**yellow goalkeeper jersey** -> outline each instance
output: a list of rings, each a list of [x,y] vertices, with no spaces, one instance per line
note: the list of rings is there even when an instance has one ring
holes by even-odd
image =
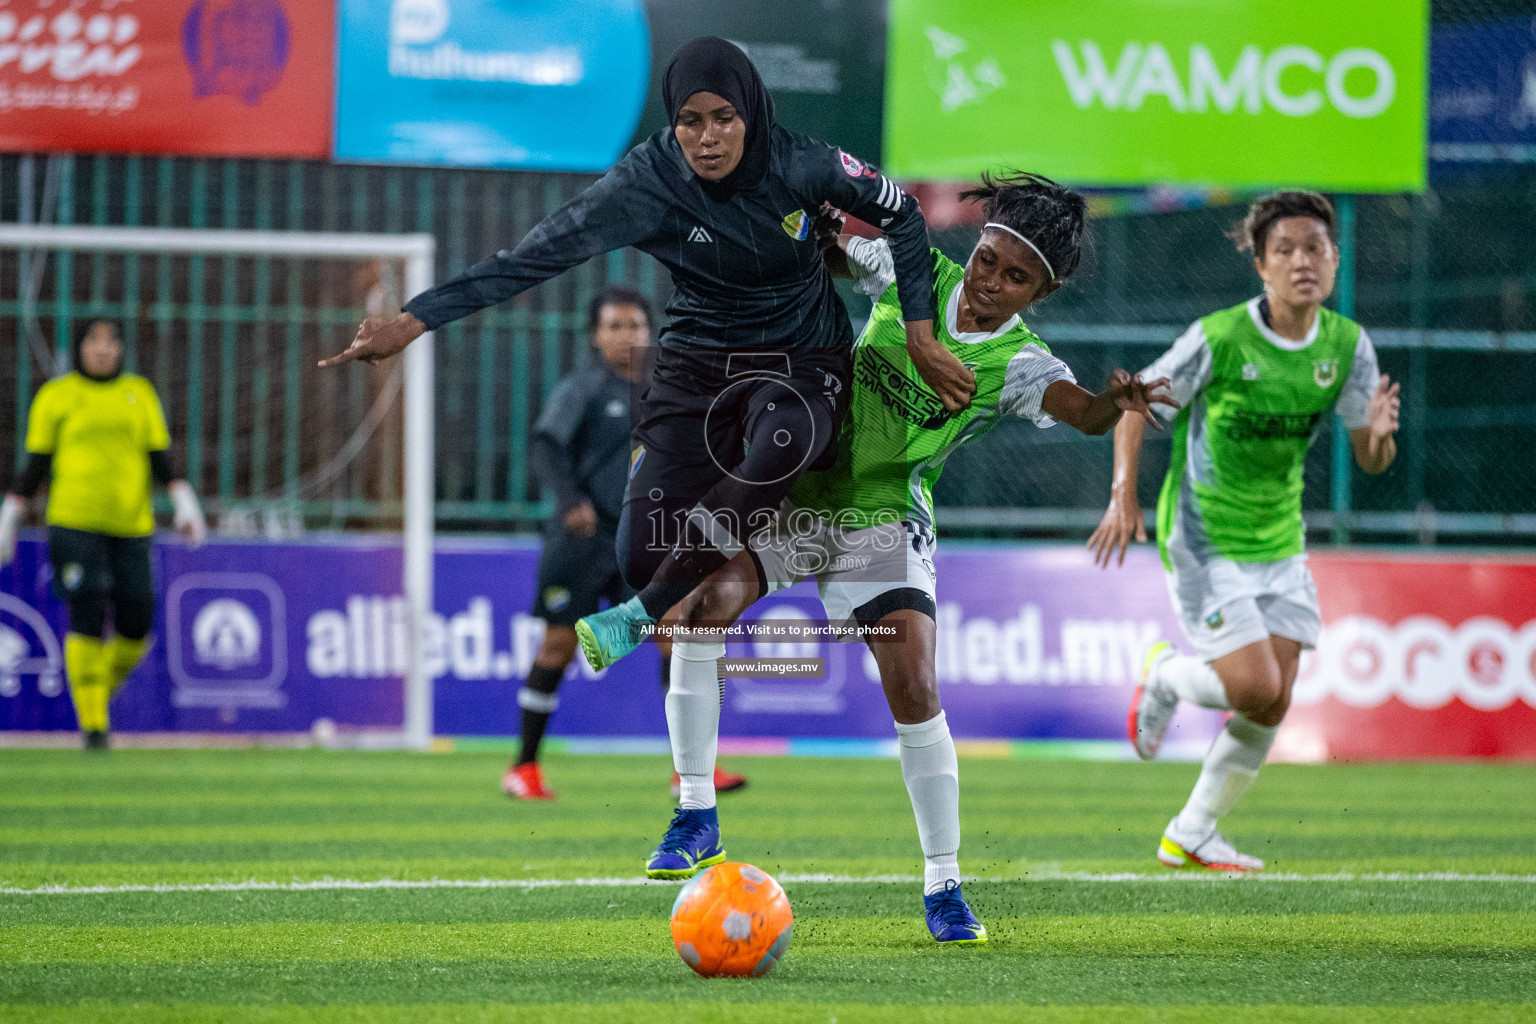
[[[149,452],[166,449],[170,440],[162,408],[151,383],[140,376],[125,373],[101,383],[74,372],[49,381],[40,389],[30,409],[26,445],[28,452],[53,456],[47,518],[48,525],[124,537],[141,537],[154,533]]]

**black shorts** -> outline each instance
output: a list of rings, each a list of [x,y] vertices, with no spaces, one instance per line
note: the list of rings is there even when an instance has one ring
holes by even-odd
[[[114,600],[153,598],[153,581],[151,563],[151,536],[125,538],[55,526],[50,526],[48,547],[55,593],[66,603],[80,596],[108,597]]]
[[[652,379],[641,401],[633,431],[630,473],[619,537],[621,565],[643,583],[674,542],[681,516],[744,462],[749,440],[761,432],[765,446],[778,439],[793,454],[772,476],[743,490],[771,516],[801,471],[828,468],[837,455],[836,435],[849,404],[851,358],[849,350],[820,348],[771,351],[661,350]]]
[[[611,528],[599,528],[592,537],[577,537],[555,526],[547,532],[538,567],[537,587],[532,613],[550,626],[573,627],[577,620],[600,610],[600,600],[605,599],[611,605],[621,603],[635,594],[624,582],[615,554],[615,535]]]

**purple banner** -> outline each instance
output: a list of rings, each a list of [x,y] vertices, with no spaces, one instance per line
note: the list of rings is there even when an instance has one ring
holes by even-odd
[[[154,647],[111,705],[116,730],[307,731],[321,718],[342,727],[392,728],[401,722],[405,634],[398,544],[370,538],[297,543],[213,542],[193,552],[170,540],[153,548],[159,602]],[[1142,655],[1151,642],[1179,635],[1154,551],[1134,551],[1120,571],[1100,572],[1080,547],[948,544],[936,559],[939,584],[937,675],[954,734],[972,738],[1119,739]],[[427,657],[435,679],[435,730],[442,735],[509,735],[517,732],[516,691],[538,648],[544,624],[530,616],[538,551],[533,541],[440,539],[435,564],[437,613],[429,623]],[[728,679],[720,731],[727,737],[891,737],[894,733],[873,660],[862,643],[731,643],[730,656],[823,658],[824,679]],[[53,595],[45,548],[36,535],[21,544],[17,562],[0,572],[0,729],[70,729],[75,721],[62,677],[63,604]],[[657,654],[648,645],[605,673],[591,673],[579,655],[563,686],[552,733],[579,736],[663,736],[665,731]],[[753,619],[824,618],[813,587],[803,585],[767,598],[749,613]],[[1209,725],[1201,716],[1180,731],[1205,734]]]

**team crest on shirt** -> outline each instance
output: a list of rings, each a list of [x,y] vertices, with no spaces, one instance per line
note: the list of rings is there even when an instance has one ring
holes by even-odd
[[[846,173],[852,177],[858,177],[864,172],[866,168],[864,163],[858,159],[843,151],[839,150],[842,165]]]
[[[797,209],[783,218],[781,225],[786,233],[795,240],[805,240],[809,235],[811,227],[811,219],[803,209]]]
[[[1256,364],[1246,363],[1241,367],[1241,373],[1243,381],[1256,381],[1260,379],[1260,369]]]
[[[571,598],[571,593],[567,588],[552,586],[545,589],[543,597],[544,605],[548,610],[557,612],[562,610],[570,604]]]
[[[83,581],[84,569],[80,562],[70,562],[63,567],[62,574],[62,581],[65,589],[72,592],[78,589]]]
[[[1205,618],[1204,622],[1208,629],[1213,630],[1218,630],[1224,625],[1225,621],[1223,613],[1219,610],[1213,612]]]
[[[1313,360],[1313,375],[1314,381],[1319,388],[1327,389],[1333,385],[1336,379],[1338,359]]]

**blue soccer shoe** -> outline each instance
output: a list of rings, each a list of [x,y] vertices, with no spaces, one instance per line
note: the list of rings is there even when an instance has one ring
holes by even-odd
[[[594,670],[604,669],[635,649],[643,638],[642,627],[655,624],[637,596],[622,603],[578,620],[575,629],[582,650],[588,662]]]
[[[962,895],[960,883],[950,879],[943,891],[924,897],[927,924],[933,936],[939,943],[957,945],[973,945],[985,943],[987,939],[986,929],[975,916]]]
[[[722,847],[716,807],[705,809],[677,809],[664,837],[652,854],[646,866],[646,877],[654,879],[687,879],[707,868],[725,861],[726,855]]]

